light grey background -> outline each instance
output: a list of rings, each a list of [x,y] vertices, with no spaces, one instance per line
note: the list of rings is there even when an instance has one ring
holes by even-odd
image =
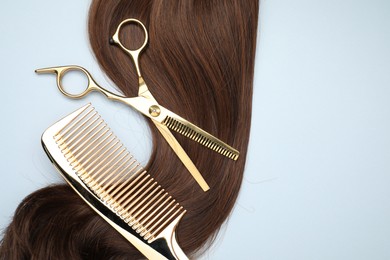
[[[390,260],[390,1],[382,0],[363,1],[359,0],[263,0],[261,4],[258,49],[256,58],[253,117],[249,153],[243,186],[234,212],[215,244],[202,259],[260,259],[265,260],[324,259],[369,259]],[[110,103],[97,94],[78,101],[66,99],[56,88],[54,76],[39,76],[33,73],[36,68],[55,65],[78,64],[88,68],[102,86],[111,86],[98,67],[89,48],[86,19],[89,1],[70,0],[65,2],[44,0],[28,1],[2,0],[0,10],[0,50],[1,128],[0,170],[2,190],[0,198],[0,229],[7,226],[17,205],[26,195],[39,188],[61,180],[44,153],[40,145],[40,134],[52,123],[90,101],[140,161],[146,163],[151,149],[151,140],[143,118],[120,104]],[[66,79],[68,84],[85,82],[78,74]]]

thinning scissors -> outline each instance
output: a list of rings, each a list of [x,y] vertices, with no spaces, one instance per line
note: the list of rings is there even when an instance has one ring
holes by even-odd
[[[183,118],[160,105],[153,96],[149,90],[140,72],[139,59],[140,54],[145,47],[148,41],[148,33],[145,27],[139,20],[133,19],[126,19],[119,24],[115,33],[109,41],[117,45],[131,57],[134,63],[138,77],[138,97],[126,97],[115,94],[98,85],[87,70],[79,66],[64,66],[44,68],[35,70],[38,73],[54,73],[57,77],[57,85],[62,94],[70,98],[81,98],[93,91],[97,91],[103,93],[107,98],[124,103],[133,108],[152,120],[154,124],[176,154],[204,191],[208,191],[209,187],[197,168],[171,132],[170,129],[175,131],[233,160],[237,160],[239,155],[238,151],[232,147]],[[119,39],[119,33],[124,24],[135,23],[141,26],[145,35],[145,40],[140,48],[132,50],[126,48]],[[66,73],[73,70],[80,71],[86,75],[88,82],[86,89],[82,92],[77,94],[73,94],[66,91],[63,87],[61,81]]]

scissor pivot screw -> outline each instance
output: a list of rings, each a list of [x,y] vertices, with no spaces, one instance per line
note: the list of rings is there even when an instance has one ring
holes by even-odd
[[[149,111],[150,115],[154,117],[156,117],[160,115],[161,111],[159,107],[160,106],[155,105],[151,105],[153,106],[150,106]]]

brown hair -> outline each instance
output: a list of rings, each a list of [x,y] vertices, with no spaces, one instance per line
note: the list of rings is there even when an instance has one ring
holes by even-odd
[[[151,126],[154,144],[152,156],[147,167],[148,171],[187,211],[177,230],[179,244],[188,255],[192,255],[213,239],[221,225],[229,215],[236,201],[242,180],[250,129],[252,90],[258,11],[258,0],[200,0],[188,1],[124,0],[93,0],[89,16],[89,33],[91,46],[101,67],[124,94],[130,96],[137,95],[137,81],[133,65],[129,57],[118,48],[109,44],[109,38],[114,32],[119,23],[126,18],[137,18],[145,24],[149,32],[149,45],[142,55],[140,60],[143,77],[159,103],[211,133],[239,150],[241,154],[238,161],[232,161],[180,135],[175,136],[198,168],[211,188],[207,193],[203,192],[155,128]],[[82,202],[78,202],[78,207],[89,214],[76,234],[81,237],[89,235],[82,230],[97,233],[100,227],[103,231],[96,235],[111,237],[115,231],[110,229],[104,221],[93,215]],[[128,45],[142,42],[143,35],[129,26],[121,36]],[[15,228],[18,214],[22,214],[23,202],[15,214],[15,220],[8,229],[0,252],[0,256],[8,246],[9,234],[23,231]],[[62,221],[61,225],[68,225],[69,231],[75,226],[80,225],[80,219],[52,218],[49,222]],[[44,212],[55,208],[55,200],[67,200],[59,197],[46,197],[44,202],[53,204],[52,208],[44,209],[37,213],[49,216],[55,212]],[[129,244],[125,252],[143,258]],[[40,238],[54,230],[47,230],[42,226]],[[61,192],[68,197],[75,197],[61,186]],[[100,250],[106,250],[99,241],[95,241]],[[71,210],[71,205],[66,204],[63,211]],[[32,233],[25,230],[19,236],[25,236]],[[108,243],[109,239],[101,237],[100,239]],[[86,237],[84,242],[89,243],[88,239],[93,237]],[[34,194],[25,200],[34,199]]]
[[[31,194],[22,201],[16,210],[12,222],[7,229],[0,248],[0,259],[9,260],[16,260],[29,259],[33,260],[50,259],[70,259],[74,260],[83,259],[136,259],[140,257],[137,251],[132,255],[133,250],[129,247],[129,242],[122,237],[119,233],[113,232],[112,227],[107,224],[90,208],[85,203],[68,185],[56,185],[41,189]]]

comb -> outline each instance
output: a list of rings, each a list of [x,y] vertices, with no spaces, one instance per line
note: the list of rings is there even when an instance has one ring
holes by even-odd
[[[163,122],[168,128],[181,134],[188,138],[189,138],[205,146],[210,149],[219,153],[233,160],[237,160],[239,156],[239,151],[228,145],[222,141],[191,123],[184,119],[182,119],[177,116],[173,117],[167,116]]]
[[[42,136],[42,142],[45,152],[64,178],[86,203],[142,253],[146,257],[150,259],[188,259],[176,241],[176,227],[186,210],[162,188],[132,156],[91,105],[87,104],[59,121],[45,131]]]

